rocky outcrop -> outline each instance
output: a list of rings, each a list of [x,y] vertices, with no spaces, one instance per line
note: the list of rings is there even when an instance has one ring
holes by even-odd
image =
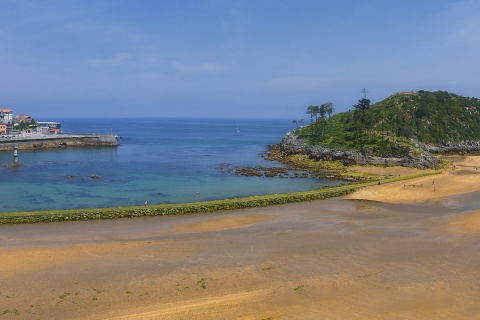
[[[459,143],[451,142],[447,142],[440,145],[432,145],[418,144],[422,149],[431,153],[440,154],[450,154],[471,153],[480,152],[480,141],[463,141]]]
[[[320,146],[312,146],[308,145],[301,139],[293,133],[290,132],[285,135],[280,144],[280,151],[285,155],[304,154],[315,160],[340,160],[346,165],[351,165],[358,164],[363,165],[368,164],[372,165],[403,166],[417,168],[437,168],[439,165],[439,160],[425,151],[420,157],[413,157],[411,154],[401,158],[391,157],[379,157],[371,156],[368,149],[363,149],[356,151],[351,151],[340,149],[332,149]]]

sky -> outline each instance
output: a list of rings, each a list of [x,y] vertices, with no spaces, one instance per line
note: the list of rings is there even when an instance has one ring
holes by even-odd
[[[480,1],[473,0],[106,0],[0,0],[0,108],[12,108],[14,115],[26,114],[38,119],[74,117],[170,117],[269,118],[308,119],[307,106],[332,102],[336,113],[350,110],[363,96],[362,89],[368,89],[367,98],[374,103],[401,91],[446,91],[469,97],[480,97]]]

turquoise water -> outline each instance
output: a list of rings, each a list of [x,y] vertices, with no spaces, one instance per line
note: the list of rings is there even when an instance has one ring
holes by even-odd
[[[115,148],[73,148],[49,150],[19,151],[19,161],[23,166],[16,168],[5,166],[0,167],[2,175],[0,205],[0,212],[137,205],[141,205],[147,200],[150,204],[171,203],[180,203],[310,190],[333,185],[339,185],[338,181],[323,180],[312,177],[305,179],[292,179],[231,176],[218,171],[219,164],[228,164],[233,167],[262,165],[267,166],[280,166],[280,164],[264,160],[257,155],[266,149],[266,145],[280,142],[285,133],[294,129],[291,120],[227,119],[175,119],[135,118],[131,119],[36,119],[41,122],[51,120],[61,122],[63,131],[69,133],[117,133],[120,138],[120,146]],[[0,164],[12,163],[13,152],[0,152]],[[100,175],[102,179],[91,179],[89,175]]]

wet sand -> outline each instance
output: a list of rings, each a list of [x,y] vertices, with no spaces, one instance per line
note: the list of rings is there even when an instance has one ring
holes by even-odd
[[[345,199],[332,199],[302,203],[208,214],[101,221],[0,226],[0,319],[343,319],[471,319],[480,317],[480,254],[480,207],[476,209],[480,180],[475,169],[480,157],[456,158],[456,170],[408,182],[419,186],[409,189],[401,183],[363,189]],[[437,190],[431,190],[433,180]]]

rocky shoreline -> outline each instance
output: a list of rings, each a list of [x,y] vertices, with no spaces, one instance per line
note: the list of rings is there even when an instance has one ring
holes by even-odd
[[[308,145],[300,138],[292,132],[288,132],[283,138],[279,146],[280,151],[284,156],[303,154],[314,160],[325,160],[330,161],[339,160],[345,165],[373,165],[396,166],[402,166],[421,169],[434,169],[439,168],[440,162],[438,158],[429,153],[435,151],[442,152],[440,147],[430,149],[432,150],[424,149],[424,153],[417,157],[410,155],[401,158],[393,157],[378,157],[369,155],[368,150],[351,151],[340,149],[332,149],[320,146],[314,146]]]
[[[436,154],[458,154],[467,153],[471,154],[480,153],[480,141],[465,141],[461,143],[447,142],[441,145],[430,146],[419,143],[418,144],[422,149],[428,152]]]
[[[378,176],[374,174],[366,174],[346,169],[348,166],[359,165],[400,166],[417,169],[437,169],[441,167],[441,161],[423,148],[424,152],[419,156],[408,155],[404,157],[380,157],[372,156],[370,150],[366,149],[355,151],[351,151],[340,149],[332,149],[320,146],[311,146],[292,132],[288,132],[279,144],[268,145],[266,151],[258,156],[267,160],[281,162],[283,166],[267,167],[263,166],[245,167],[234,167],[229,164],[218,164],[217,169],[218,173],[240,176],[252,176],[268,178],[307,178],[313,176],[322,179],[342,180],[348,182],[360,182],[375,181],[387,178],[387,176]],[[342,164],[335,164],[334,161],[340,161]]]

